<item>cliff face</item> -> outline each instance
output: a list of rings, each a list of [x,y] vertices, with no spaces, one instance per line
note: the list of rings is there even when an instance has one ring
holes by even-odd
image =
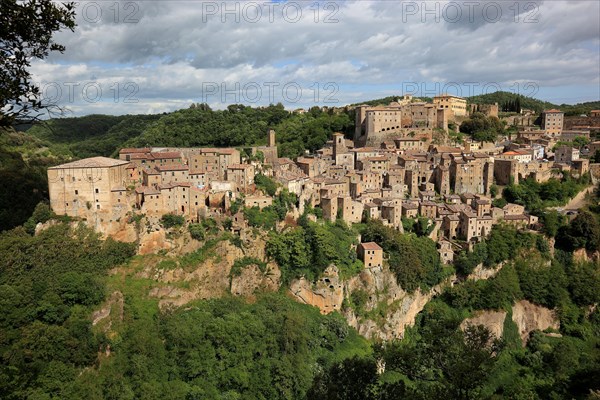
[[[560,325],[554,311],[544,307],[533,304],[526,300],[521,300],[513,306],[512,310],[513,314],[512,319],[517,325],[519,329],[519,333],[524,346],[527,342],[530,334],[533,330],[544,330],[551,328],[555,330],[559,329]]]
[[[231,276],[231,270],[235,261],[245,256],[258,258],[262,253],[260,248],[264,249],[264,241],[259,238],[247,243],[243,250],[233,245],[228,241],[220,241],[216,245],[203,260],[195,265],[188,265],[184,268],[175,262],[161,263],[147,263],[137,277],[151,279],[167,285],[157,286],[150,291],[150,296],[159,298],[159,304],[161,308],[176,306],[180,306],[197,299],[205,299],[225,296],[230,293],[235,295],[253,298],[255,293],[262,291],[276,291],[280,285],[280,271],[277,265],[272,263],[268,264],[263,272],[255,265],[250,265],[244,268],[239,276]]]
[[[360,274],[346,281],[340,280],[337,268],[333,266],[328,268],[323,278],[314,284],[304,279],[294,280],[290,287],[290,293],[297,301],[318,307],[323,314],[340,310],[350,325],[362,335],[372,339],[389,340],[403,337],[405,328],[414,324],[416,316],[436,293],[440,292],[442,286],[437,286],[427,293],[422,293],[419,289],[410,295],[399,287],[393,274],[386,268],[372,268],[363,270]],[[360,311],[353,309],[349,306],[343,306],[351,303],[351,298],[353,292],[360,292],[366,294],[366,300]]]
[[[325,271],[322,278],[314,284],[304,278],[298,279],[291,282],[289,291],[296,301],[314,306],[320,309],[322,314],[326,314],[335,311],[340,311],[344,298],[344,291],[343,282],[339,279],[338,270],[335,266],[330,266]]]
[[[136,270],[135,276],[156,282],[149,291],[150,296],[158,299],[160,308],[178,307],[197,299],[205,299],[232,295],[245,297],[252,301],[259,292],[278,291],[281,285],[281,273],[275,262],[264,265],[247,265],[235,274],[231,273],[235,260],[247,257],[265,260],[265,239],[260,236],[253,236],[245,232],[242,236],[243,248],[235,246],[228,240],[221,240],[196,262],[182,262],[180,256],[198,250],[203,243],[191,239],[186,230],[166,232],[162,230],[147,230],[143,228],[136,232],[139,245],[138,253],[145,256]],[[416,317],[431,299],[457,279],[454,275],[425,293],[420,290],[408,294],[397,284],[395,275],[386,267],[369,268],[348,279],[342,279],[337,268],[331,265],[317,281],[313,282],[303,278],[291,281],[289,295],[299,302],[317,307],[324,315],[337,310],[346,318],[347,322],[366,338],[386,341],[403,337],[407,326],[414,325]],[[525,301],[520,301],[512,308],[512,318],[518,329],[521,340],[525,344],[532,330],[558,329],[559,324],[552,311]],[[489,328],[495,336],[502,337],[506,315],[506,311],[481,311],[463,322],[463,328],[470,324],[482,324]],[[486,270],[479,265],[467,279],[488,279],[496,275],[502,266]],[[109,315],[113,303],[94,316],[95,323],[99,323]],[[122,304],[122,299],[114,298],[113,304]]]
[[[512,310],[512,321],[516,324],[521,340],[523,346],[526,345],[532,331],[537,330],[543,331],[550,328],[555,330],[559,329],[560,325],[554,311],[544,307],[536,305],[526,300],[522,300],[513,305]],[[469,325],[483,325],[491,331],[497,338],[501,338],[504,332],[504,322],[507,315],[507,311],[500,311],[486,310],[476,312],[474,316],[463,321],[460,327],[464,329]]]

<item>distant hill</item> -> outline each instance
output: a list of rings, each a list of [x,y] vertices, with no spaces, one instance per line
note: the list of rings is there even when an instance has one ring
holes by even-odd
[[[207,106],[195,106],[170,113],[150,115],[125,115],[121,116],[93,115],[75,118],[54,119],[30,128],[27,133],[53,145],[67,156],[82,158],[99,155],[108,156],[115,155],[120,148],[127,146],[213,146],[234,147],[265,144],[267,127],[276,130],[280,156],[295,157],[307,150],[313,151],[324,145],[333,132],[342,132],[351,137],[354,127],[354,112],[331,114],[314,107],[304,114],[291,113],[279,104],[257,108],[241,105],[231,105],[223,110],[212,110]],[[505,104],[518,100],[522,108],[532,109],[538,112],[544,109],[559,108],[569,115],[589,114],[591,109],[600,109],[600,101],[571,105],[559,105],[507,92],[496,92],[490,94],[468,97],[467,101],[472,104],[499,103],[501,107]],[[396,101],[399,96],[391,96],[383,98],[370,100],[359,103],[374,106]],[[419,98],[431,102],[432,98]]]
[[[157,121],[163,116],[162,114],[152,115],[130,115],[116,116],[96,114],[82,117],[53,119],[43,123],[35,125],[26,132],[38,138],[62,147],[74,157],[82,158],[100,155],[105,156],[110,156],[114,154],[117,148],[127,141],[142,134],[148,126]]]
[[[505,91],[500,91],[482,95],[471,96],[466,98],[469,104],[491,104],[498,103],[501,111],[504,104],[518,100],[519,100],[521,108],[530,109],[539,112],[545,109],[557,108],[558,106],[549,102]]]
[[[568,116],[576,116],[583,114],[588,115],[591,110],[598,109],[600,108],[600,101],[580,103],[575,105],[561,104],[560,105],[541,100],[534,98],[503,91],[499,91],[493,93],[468,97],[467,98],[468,103],[475,104],[492,104],[497,102],[501,106],[510,102],[519,99],[522,108],[535,110],[538,113],[546,109],[558,109],[564,112]]]
[[[55,119],[34,126],[27,131],[31,135],[57,146],[66,154],[76,158],[82,158],[100,155],[105,156],[114,156],[121,147],[163,146],[182,147],[204,146],[235,147],[266,144],[266,133],[268,128],[275,129],[281,157],[296,157],[308,149],[312,151],[322,147],[335,131],[351,134],[354,128],[354,120],[351,114],[331,114],[323,112],[317,106],[304,114],[289,113],[281,104],[255,108],[242,105],[230,105],[224,110],[212,110],[208,107],[192,107],[166,114],[113,116],[105,115],[93,115],[76,118],[67,118]]]

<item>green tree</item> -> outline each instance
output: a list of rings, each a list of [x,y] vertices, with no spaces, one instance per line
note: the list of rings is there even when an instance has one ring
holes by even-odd
[[[75,3],[58,3],[48,0],[30,0],[24,1],[6,0],[1,2],[0,15],[0,60],[0,88],[0,125],[9,126],[17,119],[37,119],[36,113],[52,105],[42,103],[40,88],[31,81],[31,74],[29,70],[32,58],[44,59],[53,51],[63,52],[66,48],[52,40],[55,33],[65,28],[73,31],[75,26]]]

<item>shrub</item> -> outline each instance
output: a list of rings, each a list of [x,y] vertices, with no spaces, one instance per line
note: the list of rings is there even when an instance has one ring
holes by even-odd
[[[194,223],[196,224],[189,224],[188,229],[192,238],[199,241],[203,240],[205,237],[205,231],[204,227],[200,224]]]
[[[177,215],[173,214],[166,214],[162,216],[160,221],[162,226],[166,229],[170,229],[170,228],[178,226],[182,226],[185,222],[185,218],[182,216]]]

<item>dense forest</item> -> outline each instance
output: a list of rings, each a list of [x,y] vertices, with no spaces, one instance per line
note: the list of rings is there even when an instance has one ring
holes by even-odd
[[[46,205],[39,205],[25,225],[0,234],[0,302],[3,312],[0,323],[0,397],[4,399],[349,399],[519,399],[591,399],[600,389],[600,270],[597,262],[575,259],[572,251],[583,248],[592,253],[600,250],[599,209],[592,204],[573,220],[559,219],[554,231],[539,234],[501,225],[495,226],[490,236],[471,250],[459,253],[454,266],[442,267],[433,241],[418,233],[402,234],[372,219],[350,227],[341,222],[309,221],[307,214],[321,214],[310,208],[297,226],[284,229],[257,224],[253,229],[268,238],[267,257],[281,265],[284,284],[279,292],[258,294],[255,302],[229,296],[191,302],[182,307],[159,310],[158,299],[147,295],[156,282],[138,273],[151,256],[135,256],[135,245],[100,239],[92,230],[53,215]],[[315,308],[297,303],[286,296],[286,282],[298,276],[318,277],[330,262],[339,266],[344,277],[355,276],[363,267],[351,250],[359,231],[363,239],[377,242],[385,249],[389,266],[400,286],[407,291],[427,290],[456,272],[459,283],[448,287],[428,304],[402,339],[384,343],[365,341],[337,311],[324,317]],[[560,325],[559,331],[533,332],[524,348],[511,316],[513,303],[523,299],[556,310]],[[199,225],[186,228],[175,218],[163,218],[166,229],[199,229],[204,247],[176,261],[189,269],[206,259],[216,240],[234,240],[227,232],[228,221],[203,220]],[[479,310],[506,311],[502,337],[495,337],[481,325],[461,329],[461,322]],[[117,291],[122,293],[121,317],[112,320],[112,326],[92,325],[91,313],[101,307]],[[479,263],[487,268],[505,264],[496,277],[477,281],[464,279]],[[342,305],[360,311],[361,296],[357,291]],[[232,275],[249,264],[262,261],[245,258],[236,261]],[[51,226],[34,236],[35,223],[52,221]],[[549,241],[557,239],[552,253]],[[280,200],[285,207],[287,194]]]
[[[281,104],[257,108],[241,105],[231,105],[223,110],[212,110],[206,105],[193,105],[189,108],[162,115],[150,115],[116,116],[94,115],[77,118],[54,119],[44,124],[34,125],[27,133],[62,147],[65,153],[77,158],[82,158],[97,155],[109,156],[115,155],[121,147],[167,146],[180,147],[200,146],[233,147],[266,144],[266,133],[268,128],[276,130],[280,157],[295,157],[302,154],[307,149],[311,151],[321,148],[334,132],[352,133],[354,124],[354,116],[350,113],[323,112],[320,108],[314,107],[304,114],[296,114],[286,111]]]

